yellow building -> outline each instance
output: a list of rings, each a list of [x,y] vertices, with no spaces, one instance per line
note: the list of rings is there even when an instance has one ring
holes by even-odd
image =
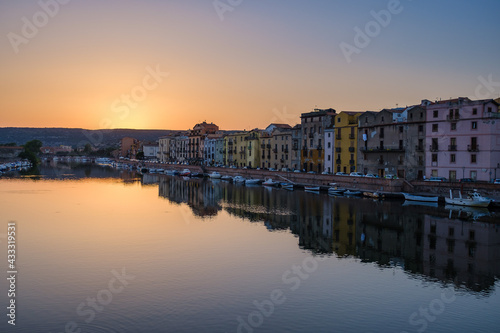
[[[357,143],[358,117],[364,112],[357,112],[343,111],[335,116],[335,123],[334,127],[335,129],[334,146],[335,166],[334,170],[347,173],[356,171],[357,159]]]
[[[256,129],[251,131],[244,131],[230,134],[224,137],[224,164],[228,166],[235,166],[239,168],[246,167],[256,168],[260,166],[260,147],[259,143],[260,131]]]

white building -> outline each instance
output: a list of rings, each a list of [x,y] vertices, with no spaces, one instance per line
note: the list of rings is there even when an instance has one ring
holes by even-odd
[[[334,164],[334,155],[335,157],[334,151],[335,130],[333,125],[332,125],[325,128],[324,133],[325,154],[324,157],[324,171],[331,173],[335,173]]]

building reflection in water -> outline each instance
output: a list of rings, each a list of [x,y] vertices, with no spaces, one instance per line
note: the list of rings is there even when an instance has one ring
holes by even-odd
[[[180,177],[159,176],[159,195],[175,203],[187,203],[195,216],[204,218],[214,216],[223,209],[229,213],[252,222],[262,222],[271,231],[289,230],[298,237],[298,243],[300,247],[313,253],[330,254],[340,257],[358,258],[366,262],[373,262],[383,267],[399,266],[407,272],[421,276],[427,279],[451,282],[470,291],[487,293],[492,290],[500,269],[500,225],[459,218],[461,216],[439,207],[403,206],[400,202],[334,197],[298,191],[289,191],[259,186],[247,186],[235,185],[219,180],[184,179]]]

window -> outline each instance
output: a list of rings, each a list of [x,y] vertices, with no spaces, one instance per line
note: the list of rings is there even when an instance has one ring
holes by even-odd
[[[476,163],[476,154],[471,154],[471,163]]]
[[[435,110],[433,112],[433,118],[438,118],[438,112],[439,111]]]
[[[419,125],[418,128],[418,132],[423,132],[423,125]]]
[[[328,133],[328,138],[332,137],[331,136],[331,133]]]
[[[477,113],[477,108],[473,108],[472,113],[474,115],[478,114]]]
[[[341,121],[340,117],[337,117],[337,122],[340,123]]]
[[[450,126],[451,126],[451,130],[453,131],[456,130],[457,123],[456,122],[452,122]]]
[[[384,122],[384,116],[381,117],[381,122]]]
[[[473,129],[477,129],[477,121],[473,121],[472,123],[471,121],[471,128]]]
[[[490,107],[488,107],[488,112],[491,113],[492,112],[492,108]]]
[[[438,124],[432,124],[432,132],[437,132],[438,130]]]
[[[454,235],[454,229],[453,227],[449,227],[448,237],[449,235],[449,237],[453,237]]]
[[[331,142],[328,142],[327,145],[328,148],[331,148]]]
[[[454,154],[450,154],[450,163],[455,163],[456,161],[456,155]]]
[[[437,162],[438,161],[438,157],[437,156],[439,155],[435,154],[432,154],[432,162]]]
[[[328,161],[332,160],[331,159],[331,155],[328,155]]]
[[[399,126],[399,133],[403,133],[403,126]]]

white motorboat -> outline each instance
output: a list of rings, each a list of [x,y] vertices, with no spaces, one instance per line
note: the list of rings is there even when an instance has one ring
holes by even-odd
[[[233,179],[234,178],[228,175],[224,175],[226,176],[222,176],[221,179],[221,180],[228,181],[232,181]]]
[[[405,200],[413,201],[430,202],[438,202],[438,196],[433,196],[415,195],[411,194],[402,192],[405,198]]]
[[[306,186],[303,188],[307,191],[319,192],[320,191],[320,187],[318,186]]]
[[[246,179],[244,177],[237,175],[239,176],[234,176],[233,178],[233,182],[236,183],[245,183]]]
[[[490,204],[491,200],[491,199],[483,197],[475,190],[467,195],[469,196],[465,198],[463,198],[461,192],[459,192],[459,197],[457,198],[453,198],[452,190],[450,188],[450,198],[445,198],[446,205],[447,204],[464,206],[477,207],[486,207]]]
[[[284,182],[285,183],[281,183],[280,186],[284,189],[289,190],[293,190],[294,186],[292,183],[288,183]]]
[[[267,178],[262,184],[262,185],[267,186],[278,186],[279,184],[280,183],[275,181],[271,178]]]
[[[256,185],[261,183],[263,181],[259,179],[246,179],[245,181],[245,185]]]
[[[360,191],[346,190],[344,193],[344,195],[353,196],[358,196],[362,195],[362,192]]]
[[[220,179],[222,177],[221,174],[216,171],[213,171],[213,172],[209,174],[209,177],[213,179]]]
[[[180,176],[186,177],[190,176],[191,172],[189,169],[184,169],[180,174]]]

